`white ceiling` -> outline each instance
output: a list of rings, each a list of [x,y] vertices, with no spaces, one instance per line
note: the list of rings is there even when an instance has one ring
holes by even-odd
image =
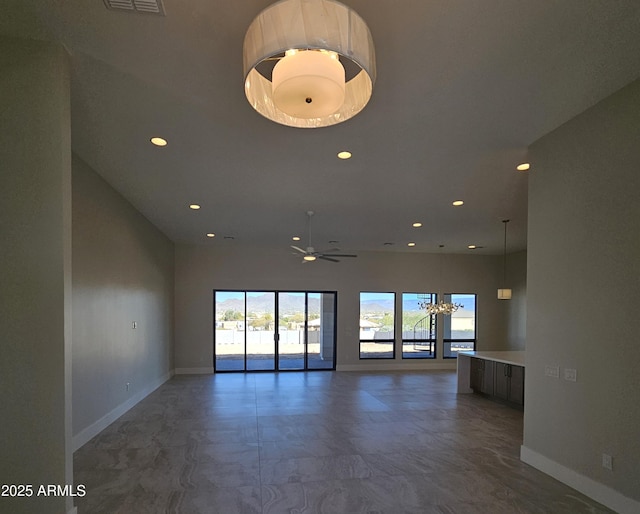
[[[252,110],[243,94],[242,47],[246,27],[271,0],[164,0],[166,17],[108,11],[101,0],[2,0],[1,34],[61,41],[69,50],[72,79],[72,142],[74,152],[102,176],[175,243],[230,244],[223,236],[235,236],[235,243],[288,246],[294,234],[305,236],[306,210],[314,210],[313,239],[316,247],[338,246],[345,251],[383,250],[433,252],[443,243],[447,252],[467,252],[468,243],[485,247],[475,252],[500,255],[503,243],[503,218],[509,218],[509,251],[526,248],[527,173],[514,171],[517,164],[527,159],[527,147],[537,139],[640,76],[640,0],[459,0],[345,1],[367,21],[376,46],[378,75],[371,101],[361,114],[341,125],[318,129],[296,129],[271,123]],[[159,134],[170,142],[166,148],[153,148],[148,139]],[[354,154],[350,161],[339,161],[335,155],[345,148]],[[451,207],[452,200],[464,199],[464,207]],[[187,208],[193,202],[203,205],[199,212]],[[419,230],[410,226],[415,220],[425,224]],[[205,232],[216,232],[217,238],[206,239]],[[406,247],[408,240],[418,243],[412,250]]]

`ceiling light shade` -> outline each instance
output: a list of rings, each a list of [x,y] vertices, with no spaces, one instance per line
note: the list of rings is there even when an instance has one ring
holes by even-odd
[[[510,300],[512,297],[512,290],[510,289],[506,289],[502,288],[504,289],[498,289],[497,292],[497,298],[503,300]]]
[[[150,142],[156,146],[161,147],[167,146],[167,144],[168,144],[166,140],[160,137],[152,137],[150,140]]]
[[[309,119],[326,117],[337,111],[344,104],[345,94],[345,71],[335,52],[309,50],[305,51],[291,50],[274,66],[272,74],[272,85],[273,101],[276,107],[286,114],[296,118]]]
[[[328,126],[343,122],[358,114],[367,104],[371,96],[375,79],[375,53],[370,31],[362,18],[347,6],[332,0],[281,0],[262,11],[250,25],[245,36],[243,54],[246,97],[253,108],[268,119],[284,125],[301,128],[314,128]]]

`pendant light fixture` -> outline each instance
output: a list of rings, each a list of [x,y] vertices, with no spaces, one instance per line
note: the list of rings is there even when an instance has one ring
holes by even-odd
[[[507,225],[510,220],[508,219],[502,220],[504,227],[504,242],[503,265],[503,280],[502,284],[503,288],[497,290],[497,298],[501,300],[510,300],[512,297],[512,290],[509,288],[505,288],[506,282],[506,266],[507,244]]]
[[[268,119],[284,125],[301,128],[314,128],[328,126],[343,122],[358,114],[370,100],[375,79],[375,53],[370,31],[362,18],[347,6],[332,0],[281,0],[263,10],[250,25],[245,36],[243,54],[246,97],[253,108]]]

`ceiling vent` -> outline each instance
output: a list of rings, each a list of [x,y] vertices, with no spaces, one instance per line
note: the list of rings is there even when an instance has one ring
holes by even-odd
[[[166,14],[161,0],[104,0],[105,5],[108,9],[135,13],[148,14],[153,14],[165,16]]]

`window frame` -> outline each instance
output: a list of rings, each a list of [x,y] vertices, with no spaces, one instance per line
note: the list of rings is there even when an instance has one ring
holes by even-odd
[[[423,292],[401,292],[401,356],[403,360],[423,360],[421,359],[434,360],[437,358],[437,329],[438,325],[437,316],[433,314],[429,315],[425,314],[425,318],[429,316],[431,323],[431,332],[434,336],[426,339],[413,339],[404,337],[404,315],[405,311],[404,306],[404,295],[430,295],[432,302],[438,302],[438,294],[433,292],[429,293]],[[407,343],[420,343],[423,342],[428,342],[430,346],[429,356],[425,356],[405,357],[404,345]]]
[[[316,371],[335,371],[337,366],[337,353],[338,345],[337,341],[338,329],[338,292],[334,290],[314,290],[246,289],[213,288],[212,293],[212,365],[215,373],[254,373],[275,372],[280,373]],[[247,297],[248,293],[273,293],[275,302],[274,331],[275,342],[273,358],[274,362],[274,369],[250,369],[247,364],[248,359],[247,348],[247,339],[248,335],[247,326]],[[217,297],[218,293],[237,293],[243,295],[244,323],[245,329],[243,339],[244,354],[242,361],[242,369],[221,369],[217,361],[218,354],[217,339]],[[304,294],[305,301],[304,322],[304,329],[303,368],[288,368],[280,366],[279,361],[281,354],[279,350],[280,342],[280,333],[278,322],[280,312],[279,297],[280,293],[293,294]],[[331,367],[309,367],[309,294],[327,294],[333,297],[333,317],[331,334],[333,348],[332,352]]]
[[[359,360],[395,360],[396,356],[396,333],[397,311],[397,293],[394,291],[360,291],[358,296],[359,300],[358,319]],[[393,337],[390,339],[383,339],[376,341],[373,339],[360,339],[360,321],[362,318],[362,294],[371,294],[392,295],[393,303],[393,323],[392,328]],[[371,342],[391,343],[392,347],[391,356],[381,356],[371,357],[363,356],[362,344]]]
[[[446,301],[455,302],[454,296],[474,296],[474,338],[445,338],[446,333],[447,323],[448,322],[444,321],[443,332],[443,359],[457,359],[457,355],[458,351],[475,351],[477,343],[477,327],[478,323],[477,319],[478,309],[478,297],[477,293],[445,293],[442,295],[445,302]],[[473,346],[471,350],[467,349],[459,350],[454,353],[451,349],[451,343],[472,343]],[[449,345],[449,349],[447,353],[447,345]]]

